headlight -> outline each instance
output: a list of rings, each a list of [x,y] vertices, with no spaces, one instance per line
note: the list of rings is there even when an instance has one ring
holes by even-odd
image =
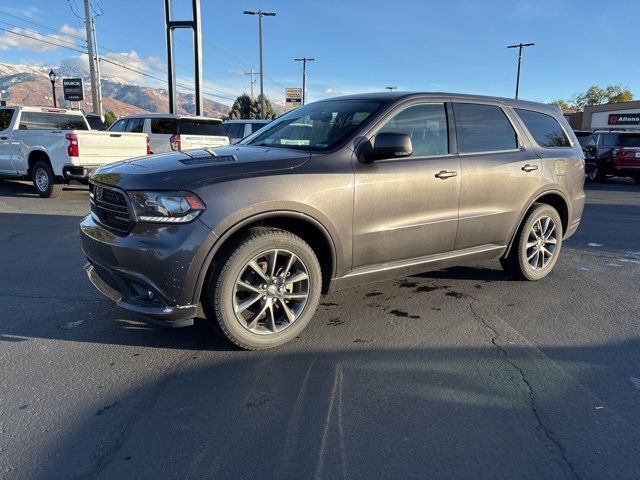
[[[130,191],[129,194],[136,218],[139,222],[160,223],[187,223],[193,220],[206,208],[204,204],[197,195],[189,192],[171,191],[167,192],[151,191]]]

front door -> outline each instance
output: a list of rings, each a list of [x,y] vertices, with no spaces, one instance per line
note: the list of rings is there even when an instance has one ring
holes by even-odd
[[[445,102],[418,103],[400,107],[375,133],[388,132],[408,134],[411,138],[413,150],[412,156],[365,163],[355,161],[355,188],[353,258],[353,269],[386,263],[399,262],[450,251],[454,246],[458,220],[458,205],[460,190],[460,168],[458,156],[450,154],[447,108]]]

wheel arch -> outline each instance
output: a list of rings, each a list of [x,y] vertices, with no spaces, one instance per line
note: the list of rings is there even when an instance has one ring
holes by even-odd
[[[49,167],[53,169],[49,155],[44,150],[36,149],[29,152],[27,159],[27,176],[31,178],[32,174],[34,165],[39,161],[44,161],[48,163]]]
[[[563,235],[566,233],[569,221],[569,203],[565,195],[561,192],[557,190],[547,190],[537,194],[528,204],[521,214],[518,223],[518,225],[512,235],[506,251],[503,256],[505,259],[509,254],[514,242],[522,227],[522,225],[527,215],[536,204],[542,203],[552,206],[558,213],[562,223]]]
[[[327,228],[315,218],[300,212],[283,210],[258,213],[235,224],[226,230],[215,242],[206,256],[198,275],[194,293],[194,303],[200,301],[204,286],[208,280],[213,265],[219,252],[228,242],[248,229],[259,226],[264,226],[278,228],[289,231],[298,236],[310,245],[318,257],[322,272],[322,293],[326,294],[329,290],[331,281],[337,270],[338,257],[334,240]]]

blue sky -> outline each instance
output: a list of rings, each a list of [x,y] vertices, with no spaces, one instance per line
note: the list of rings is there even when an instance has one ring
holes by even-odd
[[[537,43],[524,51],[520,97],[540,102],[569,97],[593,84],[604,86],[618,82],[640,96],[640,64],[638,60],[637,21],[640,16],[640,1],[611,0],[605,4],[595,0],[480,1],[462,0],[435,1],[425,0],[369,1],[339,0],[248,0],[236,1],[203,0],[204,75],[208,94],[225,103],[249,88],[249,77],[242,74],[252,66],[258,67],[257,18],[241,15],[244,9],[276,11],[277,17],[264,18],[265,90],[273,100],[282,100],[285,87],[301,86],[301,65],[292,58],[304,56],[317,58],[308,69],[308,96],[310,100],[348,93],[381,90],[389,84],[404,90],[447,91],[513,96],[517,52],[505,46],[519,41]],[[163,0],[100,0],[104,13],[96,21],[99,44],[118,54],[103,50],[112,60],[163,78],[166,65]],[[24,0],[22,7],[0,5],[0,11],[25,20],[0,14],[0,28],[13,29],[13,24],[80,44],[70,37],[27,23],[25,19],[66,34],[83,36],[83,24],[70,12],[69,3],[81,8],[82,0]],[[78,52],[17,38],[0,30],[0,62],[85,65]],[[190,38],[187,32],[177,33],[178,76],[187,84],[191,75]],[[145,85],[162,86],[162,82],[107,64],[102,70]],[[187,16],[190,0],[174,0],[176,17]]]

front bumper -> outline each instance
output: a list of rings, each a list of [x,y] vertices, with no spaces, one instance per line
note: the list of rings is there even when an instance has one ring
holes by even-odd
[[[132,312],[145,315],[171,326],[184,326],[192,324],[197,312],[199,299],[194,298],[198,279],[205,262],[205,258],[216,238],[209,228],[199,220],[183,225],[138,224],[128,236],[117,236],[102,226],[89,214],[80,224],[82,247],[89,262],[85,269],[90,280],[99,291],[125,309]]]

